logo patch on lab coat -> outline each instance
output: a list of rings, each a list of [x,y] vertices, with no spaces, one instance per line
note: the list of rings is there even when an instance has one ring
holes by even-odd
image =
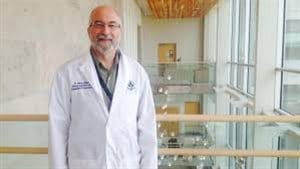
[[[134,82],[130,80],[128,83],[128,87],[127,85],[128,90],[132,91],[133,90],[135,89],[135,83]]]
[[[83,82],[75,82],[73,83],[71,88],[73,92],[73,90],[87,89],[91,89],[92,88],[91,84],[87,81]]]

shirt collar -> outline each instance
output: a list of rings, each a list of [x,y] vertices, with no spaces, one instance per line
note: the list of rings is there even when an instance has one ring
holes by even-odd
[[[121,53],[122,52],[118,49],[117,48],[116,53],[114,58],[114,62],[112,66],[112,69],[116,67],[118,64],[120,59]],[[95,63],[103,69],[107,71],[110,71],[108,70],[103,66],[101,62],[100,63],[94,54],[91,48],[90,49],[90,53]]]

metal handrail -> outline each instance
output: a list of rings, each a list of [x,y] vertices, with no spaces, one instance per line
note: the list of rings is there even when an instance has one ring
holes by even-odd
[[[159,155],[191,155],[214,156],[226,156],[245,157],[249,157],[253,156],[258,157],[300,157],[300,151],[294,150],[296,151],[282,150],[277,151],[271,150],[239,150],[217,149],[204,149],[174,148],[159,148]],[[300,123],[300,116],[291,116],[251,115],[244,116],[232,115],[183,115],[179,114],[175,115],[156,115],[157,121],[184,121],[215,122],[295,122]],[[0,154],[48,154],[48,147],[0,147]],[[0,114],[0,121],[48,121],[48,114],[38,114],[34,115],[32,114],[28,115],[22,114],[23,115],[13,114],[8,115],[6,114]]]
[[[202,61],[190,62],[186,61],[174,62],[150,62],[146,61],[148,62],[142,62],[142,65],[157,65],[155,66],[160,65],[177,65],[192,64],[194,65],[199,64],[207,64],[212,65],[210,64],[214,64],[217,62],[207,61]]]
[[[206,122],[204,121],[213,122],[281,122],[296,123],[300,123],[300,115],[289,116],[287,115],[199,115],[174,114],[166,115],[157,114],[156,117],[157,121],[193,121]],[[0,114],[0,121],[48,121],[48,115],[46,114],[27,114],[29,115],[21,114]]]
[[[190,156],[194,155],[207,156],[224,156],[245,157],[300,157],[300,151],[288,150],[278,150],[280,151],[274,150],[239,150],[219,149],[210,149],[180,148],[181,149],[175,148],[161,148],[163,149],[159,149],[159,154],[162,155],[181,155]]]
[[[208,122],[281,122],[296,123],[300,123],[300,115],[290,116],[285,115],[280,116],[276,115],[244,115],[246,116],[240,115],[194,115],[174,114],[167,115],[169,114],[165,115],[156,115],[157,121],[179,121]]]
[[[0,114],[0,122],[3,121],[48,121],[48,115],[46,114]]]
[[[204,149],[178,148],[161,148],[157,151],[159,155],[180,155],[189,156],[193,155],[208,156],[224,156],[245,157],[290,157],[288,158],[300,157],[300,151],[284,150],[278,150],[280,151],[274,150],[241,150],[219,149]],[[48,148],[44,147],[0,147],[0,154],[48,154]]]
[[[0,154],[48,154],[48,148],[46,147],[0,147]]]

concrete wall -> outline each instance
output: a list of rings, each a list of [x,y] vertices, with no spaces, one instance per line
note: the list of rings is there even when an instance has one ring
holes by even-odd
[[[65,1],[55,0],[50,1],[28,0],[23,1],[15,0],[5,0],[1,2],[1,35],[0,60],[1,66],[0,79],[0,113],[47,113],[47,104],[48,90],[50,86],[54,72],[58,66],[67,60],[77,55],[88,47],[89,41],[86,35],[86,29],[88,21],[88,16],[89,10],[97,4],[97,0],[92,0],[88,1],[82,0],[73,1],[69,0]]]
[[[88,23],[90,10],[98,4],[110,4],[115,6],[121,13],[123,20],[123,39],[121,45],[125,53],[132,57],[137,58],[137,25],[141,25],[141,13],[134,0],[67,0],[63,1],[59,0],[44,1],[34,0],[26,0],[22,1],[16,0],[2,0],[1,4],[0,59],[0,113],[47,113],[48,95],[53,76],[58,66],[70,59],[83,53],[89,49],[89,41],[86,30]]]
[[[275,100],[275,75],[274,71],[276,66],[276,57],[278,56],[277,45],[278,40],[280,40],[278,26],[279,6],[279,2],[276,0],[260,0],[259,3],[258,28],[257,41],[257,53],[256,72],[260,72],[256,74],[256,84],[255,88],[256,90],[255,99],[256,97],[255,104],[255,111],[258,112],[264,111],[265,112],[273,112]],[[269,10],[263,10],[267,8]]]
[[[136,59],[141,56],[138,56],[138,26],[141,26],[142,22],[141,15],[142,15],[140,10],[135,1],[136,0],[118,0],[120,1],[122,5],[122,9],[123,29],[123,40],[121,44],[121,46],[127,55]]]
[[[212,61],[216,62],[216,87],[221,87],[227,85],[227,78],[226,74],[227,70],[227,63],[230,53],[230,0],[220,0],[216,6],[210,10],[208,14],[205,16],[204,35],[204,60]],[[228,131],[227,127],[228,123],[214,123],[211,125],[215,125],[214,131],[215,135],[215,143],[217,148],[227,146],[227,139],[226,141]],[[223,92],[217,92],[216,97],[216,107],[214,112],[211,112],[211,114],[228,114],[229,108],[229,96]],[[228,164],[228,157],[216,157],[216,161],[217,165],[227,168]],[[205,112],[211,108],[209,107],[205,107]]]
[[[279,24],[280,2],[276,0],[258,0],[259,9],[258,13],[257,42],[256,72],[255,89],[255,112],[257,113],[264,112],[268,113],[273,112],[275,105],[275,101],[276,97],[280,97],[275,95],[275,86],[276,82],[275,73],[276,61],[277,63],[276,57],[282,54],[277,50],[278,46],[278,41],[281,41],[279,34]],[[256,128],[254,137],[255,139],[254,144],[255,148],[260,149],[264,147],[272,148],[272,136],[265,134],[269,131],[266,129]],[[261,166],[261,168],[269,169],[271,168],[272,160],[271,158],[266,159],[260,158],[255,158],[253,166]]]
[[[216,6],[211,10],[210,10],[208,14],[205,16],[204,23],[204,60],[210,61],[214,61],[215,62],[217,58],[217,54],[218,46],[217,47],[218,42],[217,41],[218,35],[217,30],[218,32],[218,9]]]
[[[177,53],[177,58],[181,58],[181,62],[191,62],[198,61],[202,60],[203,56],[203,48],[202,50],[203,42],[202,43],[203,35],[203,22],[200,18],[190,19],[155,19],[151,17],[142,17],[143,27],[143,49],[142,62],[158,62],[158,43],[176,43]]]

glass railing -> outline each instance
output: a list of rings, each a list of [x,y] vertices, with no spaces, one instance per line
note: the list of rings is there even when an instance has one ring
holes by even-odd
[[[201,169],[207,167],[214,167],[216,162],[214,158],[213,157],[201,156],[191,156],[173,155],[160,155],[158,159],[158,162],[159,168],[199,168]]]
[[[249,165],[253,163],[256,166],[263,165],[267,162],[285,167],[299,165],[298,161],[300,156],[300,151],[299,147],[300,139],[299,133],[292,132],[288,124],[299,122],[300,116],[237,116],[215,115],[168,115],[158,114],[157,119],[159,158],[159,168],[186,168],[190,167],[199,168],[212,168],[229,169],[229,165],[240,166]],[[33,168],[42,169],[48,167],[47,156],[47,151],[40,151],[41,148],[47,149],[47,121],[45,118],[41,121],[19,121],[4,121],[3,115],[0,115],[1,136],[0,141],[0,166],[3,168],[14,168],[18,169]],[[228,135],[230,129],[229,126],[236,126],[231,130],[237,130],[239,124],[245,127],[245,131],[254,129],[256,134],[251,136],[245,133],[240,136],[234,136],[231,140],[236,140],[231,143]],[[255,142],[256,137],[265,137],[266,142],[271,142],[270,146],[261,146],[264,144]],[[252,147],[247,144],[248,140],[253,140]]]
[[[159,63],[161,64],[155,63],[144,63],[143,65],[149,75],[151,83],[153,88],[153,92],[158,94],[165,93],[166,91],[170,94],[175,93],[197,93],[201,92],[201,93],[210,91],[212,85],[215,85],[216,73],[215,63],[199,62],[201,63]]]
[[[161,148],[208,148],[214,145],[214,141],[211,136],[207,129],[208,128],[207,124],[194,122],[160,122],[156,125],[158,125],[158,147]],[[175,124],[175,125],[178,124],[178,128],[172,127],[176,130],[168,132],[168,127]]]
[[[0,168],[3,169],[49,169],[48,162],[48,155],[46,154],[15,154],[17,153],[11,154],[1,154],[0,152]]]
[[[244,168],[251,169],[298,169],[299,165],[298,164],[297,158],[288,158],[266,157],[246,157],[248,158],[240,157],[222,157],[200,156],[174,156],[159,156],[159,169],[216,169],[246,169]]]
[[[47,153],[48,139],[48,132],[47,115],[32,115],[34,116],[26,115],[0,115],[0,169],[48,169],[48,157]]]
[[[0,123],[1,133],[0,146],[11,147],[47,147],[48,143],[47,136],[48,138],[48,125],[46,121],[33,122],[27,121],[29,122],[13,121],[1,121]]]
[[[143,64],[150,77],[150,79],[153,90],[157,114],[165,116],[173,114],[180,115],[203,114],[203,105],[207,106],[208,104],[215,112],[215,94],[214,90],[216,73],[214,63],[176,63],[154,64]],[[164,149],[208,149],[215,145],[215,141],[208,129],[208,124],[204,122],[184,122],[175,121],[171,122],[158,122],[157,126],[158,136],[158,146],[161,150]],[[197,156],[193,155],[185,156],[181,154],[175,155],[168,155],[160,155],[158,159],[160,168],[190,168],[210,166],[215,166],[214,158],[210,156]]]

